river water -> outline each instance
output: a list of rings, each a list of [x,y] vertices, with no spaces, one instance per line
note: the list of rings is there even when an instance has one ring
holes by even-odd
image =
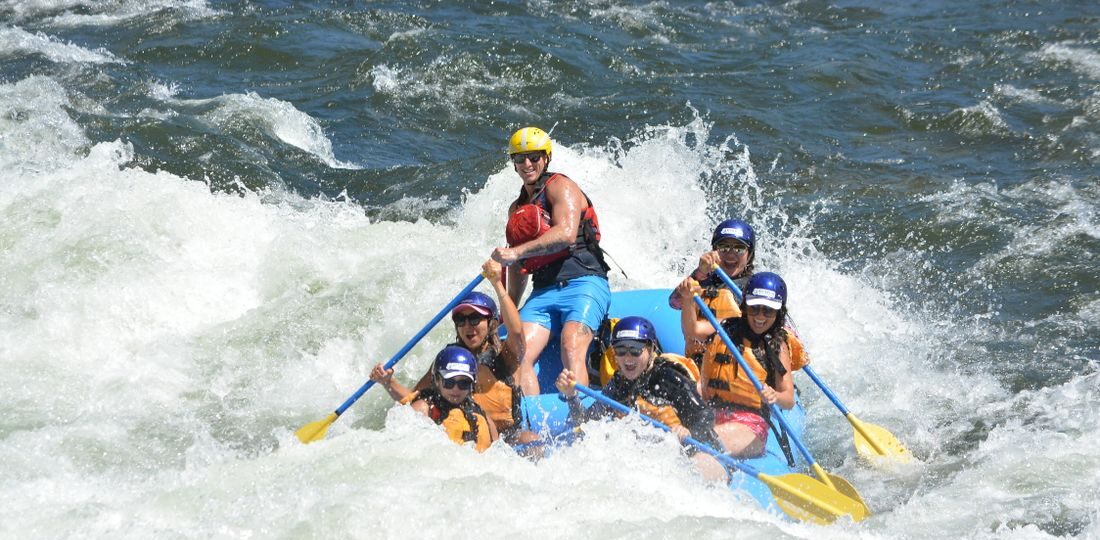
[[[195,0],[16,0],[0,4],[0,508],[0,536],[8,538],[316,538],[497,537],[516,533],[538,538],[1100,538],[1100,292],[1100,7],[1086,1],[769,2],[683,1],[226,2]],[[324,442],[301,446],[292,432],[337,407],[469,280],[502,236],[504,213],[519,184],[503,154],[508,133],[527,124],[550,130],[557,144],[552,167],[575,178],[599,208],[605,247],[626,272],[612,275],[612,289],[672,287],[694,263],[718,220],[742,216],[758,229],[758,268],[781,272],[791,288],[790,306],[820,374],[860,419],[888,428],[919,458],[912,465],[875,468],[855,457],[850,426],[805,377],[796,375],[810,418],[809,444],[823,466],[855,484],[875,515],[825,528],[783,520],[697,479],[674,441],[638,442],[631,421],[592,427],[586,440],[535,465],[500,446],[483,455],[447,442],[430,423],[371,391],[334,424]],[[451,332],[439,327],[397,367],[400,378],[419,376]]]

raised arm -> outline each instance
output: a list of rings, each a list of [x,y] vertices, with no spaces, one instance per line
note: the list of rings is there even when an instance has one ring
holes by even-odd
[[[681,309],[680,319],[682,332],[686,340],[697,340],[702,341],[716,331],[707,320],[699,317],[698,308],[692,298],[694,294],[702,294],[702,289],[692,276],[684,279],[677,288],[675,292],[680,297]]]
[[[501,265],[490,258],[483,265],[483,274],[494,288],[498,300],[500,313],[504,326],[507,331],[507,336],[504,346],[506,354],[502,356],[507,373],[512,374],[518,369],[520,360],[525,352],[525,343],[523,335],[521,318],[515,303],[509,293],[500,280]]]

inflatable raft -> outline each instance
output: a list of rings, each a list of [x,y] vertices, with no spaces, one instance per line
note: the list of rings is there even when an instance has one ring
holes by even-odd
[[[554,382],[562,367],[558,340],[553,338],[540,357],[536,369],[542,395],[524,397],[522,412],[531,429],[560,444],[567,444],[572,440],[573,426],[568,417],[568,407],[554,387]],[[680,327],[680,312],[668,307],[669,288],[613,292],[609,317],[642,316],[651,321],[656,328],[664,352],[683,353],[684,341]],[[743,461],[762,473],[775,476],[795,472],[788,462],[773,432],[769,437],[764,456]],[[733,471],[729,488],[750,494],[762,507],[782,515],[769,488],[758,480],[738,471]],[[796,407],[782,413],[788,424],[798,437],[802,437],[805,425],[805,414],[800,399],[796,398]],[[591,400],[587,398],[582,402],[587,406],[591,405]]]

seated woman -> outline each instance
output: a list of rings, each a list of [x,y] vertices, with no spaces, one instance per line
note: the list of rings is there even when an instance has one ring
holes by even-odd
[[[711,341],[718,341],[715,330],[698,309],[691,297],[696,286],[701,288],[700,296],[719,321],[742,317],[741,308],[736,294],[728,288],[713,269],[721,268],[742,291],[754,274],[755,248],[755,232],[749,224],[742,220],[730,219],[719,224],[712,233],[711,243],[713,250],[700,255],[698,266],[669,296],[669,306],[681,311],[681,327],[685,340],[685,355],[701,364],[704,350]],[[809,357],[789,320],[785,320],[794,371],[809,363]]]
[[[757,391],[720,338],[711,339],[704,354],[701,375],[702,395],[715,409],[715,431],[730,455],[745,458],[763,455],[768,436],[770,404],[777,404],[784,409],[791,409],[795,402],[795,391],[791,376],[792,366],[790,342],[793,338],[785,328],[787,290],[783,279],[774,273],[762,272],[753,276],[746,285],[740,317],[727,319],[721,323],[733,343],[740,345],[741,355],[763,386],[762,393]],[[681,298],[685,302],[692,302],[690,291]],[[697,285],[694,292],[701,290]]]
[[[611,339],[617,369],[603,391],[606,396],[666,424],[682,440],[689,436],[716,448],[721,449],[713,429],[713,415],[698,393],[693,375],[695,367],[690,360],[674,355],[661,355],[655,329],[649,321],[641,317],[624,317],[615,325]],[[570,418],[576,425],[592,418],[615,415],[614,410],[598,403],[587,409],[582,408],[574,386],[577,377],[570,370],[563,370],[556,381],[556,387],[569,401]],[[723,466],[710,455],[698,453],[696,447],[685,447],[703,477],[709,481],[726,481],[729,477]]]
[[[715,267],[720,267],[742,288],[753,273],[753,265],[755,254],[755,233],[751,226],[743,220],[731,219],[720,223],[712,233],[711,243],[712,251],[701,254],[697,268],[681,283],[680,288],[690,288],[696,281],[702,289],[700,295],[719,321],[729,318],[735,318],[741,315],[737,298],[713,272]],[[684,303],[680,291],[674,291],[669,298],[670,307],[681,311],[681,327],[685,340],[685,355],[700,363],[706,339],[714,334],[714,327],[699,313],[696,305],[690,298]]]
[[[429,417],[438,425],[442,426],[451,440],[459,444],[473,441],[478,452],[484,452],[499,436],[492,421],[487,419],[481,408],[471,399],[472,391],[477,376],[479,363],[469,351],[461,347],[447,346],[436,356],[431,373],[432,384],[430,388],[409,394],[403,402],[410,402],[414,410]]]
[[[455,344],[471,352],[478,360],[477,384],[473,398],[495,423],[505,441],[511,445],[529,443],[539,440],[538,434],[523,430],[520,421],[521,395],[514,378],[525,349],[519,313],[500,280],[501,266],[491,259],[483,264],[483,274],[494,287],[502,309],[499,313],[496,304],[489,296],[479,292],[471,292],[451,312],[457,336]],[[385,370],[381,364],[376,364],[369,377],[384,387],[394,400],[402,401],[410,394],[410,390],[393,379],[393,369]],[[424,390],[431,386],[432,374],[428,371],[415,385],[413,390]],[[498,332],[501,314],[508,334],[506,341],[502,344]]]

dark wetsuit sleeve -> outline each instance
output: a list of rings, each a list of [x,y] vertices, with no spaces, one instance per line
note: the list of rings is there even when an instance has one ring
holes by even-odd
[[[598,401],[586,409],[581,404],[579,399],[568,400],[570,421],[575,425],[579,425],[589,420],[613,416],[616,411],[610,407]],[[602,393],[607,397],[621,403],[623,401],[618,394],[622,394],[612,380],[604,389]]]
[[[682,425],[690,431],[693,438],[719,449],[721,448],[714,430],[714,412],[704,401],[697,391],[693,382],[685,376],[681,375],[672,369],[662,369],[658,376],[653,379],[654,394],[665,399],[673,406]]]

